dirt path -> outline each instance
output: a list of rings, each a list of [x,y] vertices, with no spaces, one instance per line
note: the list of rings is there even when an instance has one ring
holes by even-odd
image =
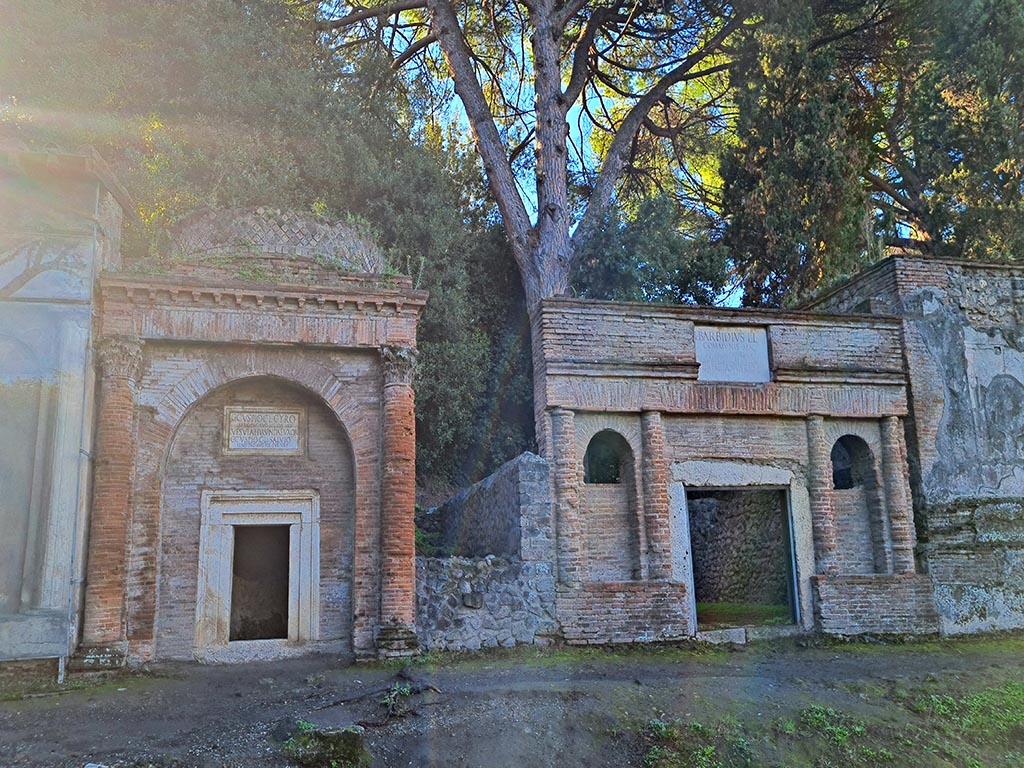
[[[987,682],[1024,681],[1024,638],[994,640],[887,646],[752,646],[740,651],[675,648],[589,651],[523,649],[464,657],[431,657],[403,669],[393,665],[341,666],[335,658],[319,657],[242,666],[162,666],[144,675],[128,675],[55,694],[32,695],[0,702],[0,766],[160,765],[209,767],[289,765],[279,746],[296,717],[323,727],[363,722],[376,766],[639,766],[652,746],[643,724],[653,721],[738,722],[752,734],[795,720],[808,706],[830,707],[883,724],[900,716],[893,697],[970,689]],[[388,717],[383,701],[389,695],[400,716]]]

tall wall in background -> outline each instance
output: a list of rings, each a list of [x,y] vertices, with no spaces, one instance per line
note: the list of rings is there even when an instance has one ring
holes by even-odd
[[[90,350],[95,275],[118,262],[122,206],[129,201],[96,155],[34,152],[19,146],[0,146],[0,453],[0,660],[67,657],[76,639],[89,490],[94,378]]]

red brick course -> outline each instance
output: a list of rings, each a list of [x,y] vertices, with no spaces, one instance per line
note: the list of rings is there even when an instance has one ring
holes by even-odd
[[[177,640],[169,640],[170,655],[183,655],[191,605],[169,607],[157,593],[173,589],[161,564],[193,557],[191,540],[167,538],[164,523],[168,471],[183,470],[198,457],[170,447],[190,414],[223,407],[223,388],[256,379],[293,385],[305,391],[309,410],[329,414],[338,445],[350,444],[350,471],[331,458],[323,468],[349,490],[335,491],[350,511],[333,523],[332,501],[322,499],[321,603],[322,633],[349,635],[356,654],[373,654],[383,611],[409,628],[413,625],[414,597],[413,549],[414,429],[411,380],[384,390],[385,350],[395,343],[404,349],[414,343],[416,320],[426,298],[401,281],[384,285],[369,277],[320,288],[105,276],[101,285],[100,333],[106,336],[139,335],[146,359],[137,384],[109,368],[101,375],[97,468],[86,616],[86,643],[128,641],[131,657],[140,661],[161,653],[160,635],[169,611],[178,613]],[[317,476],[315,470],[286,469],[287,461],[236,458],[233,465],[253,471],[191,467],[193,481],[179,474],[175,483],[192,482],[195,491],[225,482],[250,488],[306,489]],[[208,417],[207,429],[188,439],[211,440],[219,418]],[[382,541],[389,547],[386,572],[382,570]],[[387,519],[387,535],[381,536],[382,518]],[[316,439],[309,448],[324,455]],[[280,399],[272,384],[267,397]]]

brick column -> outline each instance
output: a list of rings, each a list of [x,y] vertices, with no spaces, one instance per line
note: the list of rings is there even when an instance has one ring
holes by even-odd
[[[126,642],[125,616],[127,555],[135,461],[135,389],[141,361],[141,344],[138,338],[127,336],[114,336],[100,339],[96,349],[99,365],[99,393],[97,413],[96,454],[89,534],[83,626],[83,645],[88,647],[118,645]]]
[[[560,407],[550,410],[551,430],[551,451],[554,469],[553,476],[556,517],[556,533],[559,582],[566,585],[577,586],[584,580],[583,535],[579,509],[579,482],[574,415],[572,411]]]
[[[808,470],[808,484],[815,551],[816,569],[818,574],[832,573],[836,571],[835,556],[837,545],[833,498],[833,486],[831,468],[830,447],[826,440],[824,429],[824,418],[819,415],[812,415],[807,417],[807,432],[809,463]]]
[[[415,433],[413,382],[417,350],[407,347],[389,347],[381,349],[384,372],[381,519],[381,552],[382,560],[381,603],[381,624],[377,633],[377,648],[382,655],[402,655],[415,652],[417,645],[415,625]]]
[[[661,412],[645,411],[641,415],[642,433],[642,471],[644,506],[644,521],[646,530],[648,578],[655,580],[670,580],[672,576],[669,500],[668,495],[668,474],[665,460],[663,422]]]
[[[915,535],[909,489],[909,473],[906,457],[903,426],[900,417],[890,416],[883,419],[881,424],[882,442],[882,460],[885,494],[893,547],[893,567],[896,573],[915,573],[914,553]]]

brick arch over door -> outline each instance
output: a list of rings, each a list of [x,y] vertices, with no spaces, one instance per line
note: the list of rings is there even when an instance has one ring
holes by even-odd
[[[170,388],[164,387],[155,398],[146,398],[149,378],[143,375],[136,393],[136,402],[150,401],[140,410],[127,587],[128,615],[128,638],[135,652],[144,659],[152,655],[155,623],[162,476],[178,428],[189,411],[216,390],[250,379],[265,378],[280,380],[310,393],[332,412],[348,441],[352,456],[354,488],[354,515],[353,644],[356,648],[373,646],[372,634],[378,612],[379,508],[380,444],[379,401],[368,404],[365,389],[354,388],[325,361],[313,360],[289,350],[234,348],[207,352],[202,361],[188,370]],[[156,353],[146,356],[146,368],[158,362]],[[377,372],[375,391],[380,392],[379,364],[374,362]]]
[[[163,470],[161,492],[157,603],[155,623],[154,654],[159,658],[190,659],[196,650],[208,654],[210,637],[197,641],[198,597],[218,594],[217,580],[199,576],[205,562],[207,571],[215,566],[209,550],[202,550],[202,498],[204,492],[315,492],[319,499],[316,532],[302,539],[318,542],[303,556],[298,549],[292,549],[289,567],[299,585],[310,564],[316,563],[316,587],[305,614],[296,602],[285,621],[314,617],[304,636],[319,641],[332,651],[349,651],[352,632],[352,591],[354,552],[354,483],[351,447],[333,413],[307,391],[271,376],[242,379],[213,391],[188,410],[177,429]],[[224,451],[223,430],[226,407],[256,407],[302,410],[303,449],[294,455],[234,454]],[[240,585],[243,595],[263,588],[251,580]],[[236,594],[232,585],[230,593],[233,604]],[[300,548],[298,537],[292,544]]]

